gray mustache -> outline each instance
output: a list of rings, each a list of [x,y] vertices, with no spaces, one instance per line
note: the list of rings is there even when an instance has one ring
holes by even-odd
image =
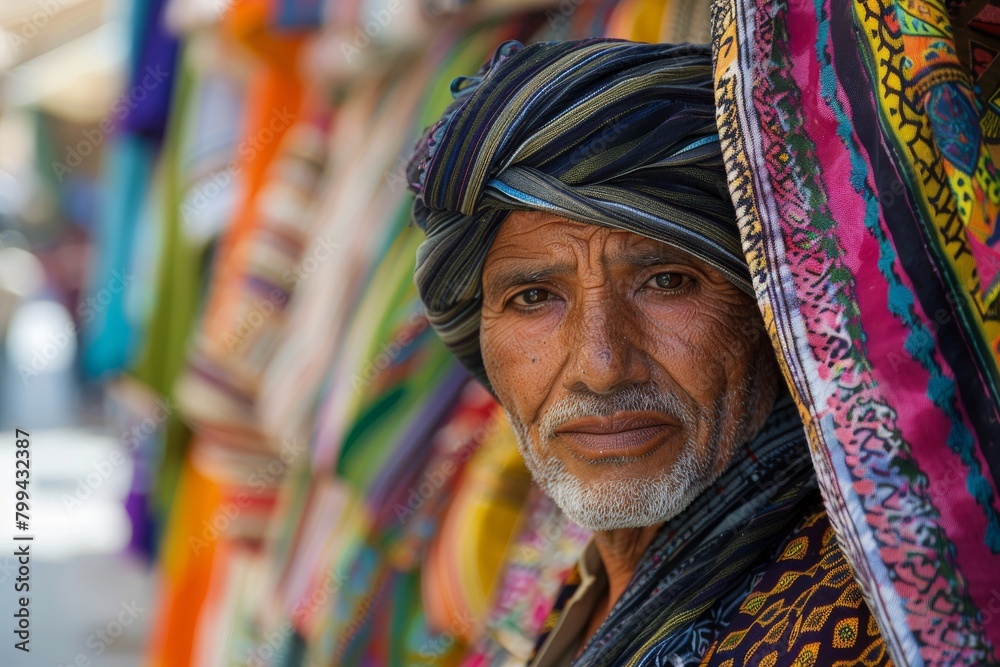
[[[561,399],[551,406],[539,420],[539,432],[542,438],[548,440],[555,436],[556,430],[565,424],[576,419],[591,417],[609,417],[618,412],[629,412],[650,411],[665,414],[678,421],[686,427],[692,427],[696,420],[695,414],[673,391],[661,389],[651,384],[623,386],[612,394],[602,395],[585,392],[579,392]]]

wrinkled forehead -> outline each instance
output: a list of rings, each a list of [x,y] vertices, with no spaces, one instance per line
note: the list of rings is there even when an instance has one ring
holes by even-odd
[[[708,265],[691,254],[675,246],[631,231],[577,221],[543,211],[513,211],[503,222],[487,253],[483,267],[484,293],[490,294],[523,280],[540,280],[556,272],[567,272],[581,268],[580,264],[624,265],[638,267],[668,264],[681,264],[711,270]]]

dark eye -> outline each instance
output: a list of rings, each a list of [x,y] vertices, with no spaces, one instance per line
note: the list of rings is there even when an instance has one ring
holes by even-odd
[[[656,275],[651,280],[658,288],[666,290],[676,290],[682,288],[690,282],[690,277],[680,273],[664,272]]]
[[[535,305],[548,300],[550,293],[543,289],[537,288],[533,288],[520,293],[511,300],[518,305],[525,306]]]

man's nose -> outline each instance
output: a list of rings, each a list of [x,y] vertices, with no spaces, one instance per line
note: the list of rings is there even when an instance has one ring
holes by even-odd
[[[588,295],[572,307],[568,339],[570,352],[564,383],[568,390],[588,390],[595,393],[610,393],[624,385],[646,383],[649,379],[649,368],[641,348],[642,333],[637,324],[633,313],[629,312],[627,305],[617,296],[602,292]]]

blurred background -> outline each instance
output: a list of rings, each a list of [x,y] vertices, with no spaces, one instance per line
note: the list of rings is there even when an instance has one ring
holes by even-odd
[[[423,234],[410,224],[405,153],[450,102],[450,81],[475,72],[505,39],[531,42],[604,35],[643,41],[710,41],[708,0],[4,0],[0,8],[0,476],[1,540],[2,665],[416,665],[484,664],[501,649],[481,641],[488,628],[512,656],[532,648],[522,629],[542,622],[556,591],[531,586],[524,571],[568,568],[587,539],[532,488],[501,410],[443,348],[428,327],[412,284],[414,254]],[[15,429],[30,433],[31,653],[14,650]]]

